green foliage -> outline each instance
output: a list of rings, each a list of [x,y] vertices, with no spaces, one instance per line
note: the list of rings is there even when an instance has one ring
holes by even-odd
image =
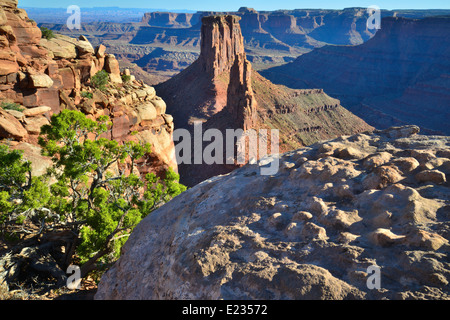
[[[11,212],[14,207],[14,204],[10,201],[11,197],[8,191],[1,191],[0,194],[0,224],[3,225],[7,222],[9,217],[9,213]]]
[[[104,90],[109,81],[109,74],[104,70],[102,70],[98,72],[93,76],[91,78],[91,82],[94,87],[100,89],[100,90]]]
[[[91,99],[93,98],[93,93],[85,91],[82,91],[81,93],[81,97]]]
[[[94,262],[109,263],[117,259],[122,246],[135,226],[154,209],[186,190],[186,187],[179,184],[179,176],[170,169],[162,181],[154,175],[149,174],[145,180],[136,174],[136,161],[151,152],[149,144],[140,144],[133,142],[120,143],[102,137],[109,129],[111,124],[107,116],[101,117],[96,121],[86,118],[84,114],[77,111],[63,110],[60,114],[51,116],[51,124],[43,127],[39,141],[45,155],[52,157],[55,166],[50,172],[58,182],[51,186],[52,198],[50,205],[52,211],[72,222],[81,222],[74,231],[79,235],[80,243],[77,249],[78,256],[87,267]]]
[[[126,83],[130,81],[131,80],[131,76],[129,75],[125,75],[125,74],[121,76],[123,82]]]
[[[50,193],[45,179],[41,178],[32,178],[31,173],[31,162],[23,160],[22,151],[10,150],[6,145],[0,145],[0,223],[2,226],[1,231],[5,231],[14,228],[14,224],[23,222],[25,217],[20,215],[25,212],[29,213],[36,209],[43,207],[47,203],[50,198]]]
[[[19,104],[11,102],[2,102],[0,106],[2,109],[7,110],[13,110],[22,112],[24,109]]]
[[[45,155],[51,157],[53,165],[44,176],[31,177],[31,163],[24,160],[21,151],[10,150],[6,145],[0,145],[0,230],[4,238],[19,240],[25,235],[65,230],[69,230],[74,237],[71,243],[66,245],[75,249],[67,252],[63,260],[70,264],[75,259],[81,266],[82,276],[96,269],[101,265],[106,266],[118,258],[121,248],[136,225],[154,210],[187,189],[179,183],[179,175],[172,170],[168,170],[164,179],[159,179],[155,174],[149,174],[143,179],[138,173],[136,161],[151,152],[150,145],[128,142],[121,144],[116,141],[102,138],[110,129],[111,123],[107,116],[99,117],[97,121],[90,120],[80,111],[64,110],[60,113],[52,116],[50,124],[42,127],[39,142]],[[50,176],[55,183],[49,184]]]
[[[50,40],[55,37],[54,32],[51,30],[45,27],[41,27],[40,29],[42,34],[42,38],[44,38],[48,40]]]
[[[6,145],[0,145],[0,191],[6,191],[12,194],[22,191],[26,186],[29,179],[29,174],[31,170],[31,166],[30,162],[24,161],[22,158],[22,152],[18,150],[14,150],[10,151]]]

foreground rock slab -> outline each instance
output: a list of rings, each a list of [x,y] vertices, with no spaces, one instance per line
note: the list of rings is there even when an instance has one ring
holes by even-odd
[[[279,159],[280,170],[273,176],[259,175],[263,162],[247,165],[227,175],[213,178],[195,186],[151,214],[138,225],[124,247],[122,257],[100,280],[96,299],[449,299],[450,264],[448,259],[450,228],[450,193],[448,179],[450,172],[450,137],[418,135],[416,126],[405,127],[341,137],[267,159]],[[422,179],[420,173],[430,171],[442,173],[447,179]],[[374,268],[379,270],[378,288],[371,285]]]

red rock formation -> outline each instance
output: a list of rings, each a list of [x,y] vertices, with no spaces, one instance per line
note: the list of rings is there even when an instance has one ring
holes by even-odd
[[[245,130],[245,131],[257,127],[257,103],[252,90],[251,79],[252,68],[250,62],[246,60],[245,56],[238,56],[235,60],[234,64],[230,71],[230,83],[228,89],[227,105],[226,107],[227,111],[231,113],[236,126]]]
[[[180,122],[179,127],[190,127],[195,119],[205,121],[225,108],[231,113],[236,121],[233,125],[242,128],[250,128],[255,120],[256,101],[253,96],[251,81],[252,68],[246,57],[239,22],[240,18],[236,16],[211,16],[202,18],[202,28],[201,53],[197,61],[178,75],[173,80],[159,86],[157,88],[161,95],[165,94],[164,99],[172,109],[172,113]],[[170,93],[179,92],[175,96]],[[179,102],[183,99],[183,105]]]
[[[240,17],[229,15],[202,17],[202,33],[200,57],[193,64],[171,79],[155,87],[169,106],[169,110],[178,126],[194,132],[194,121],[204,121],[203,130],[217,129],[224,133],[226,129],[278,129],[282,131],[280,135],[282,139],[281,149],[286,151],[299,146],[316,142],[323,139],[369,130],[371,127],[341,107],[339,101],[329,97],[321,90],[312,90],[308,91],[292,90],[274,85],[254,71],[246,57],[244,42],[239,23]],[[188,185],[193,185],[215,175],[227,173],[238,167],[238,165],[210,164],[179,164],[182,182]],[[307,110],[318,110],[308,115]],[[245,158],[248,160],[248,150]]]
[[[201,38],[201,51],[199,61],[202,67],[203,71],[214,77],[225,72],[229,72],[234,64],[236,59],[240,57],[245,57],[244,45],[239,23],[240,18],[236,16],[215,16],[205,17],[202,19]]]
[[[120,141],[134,140],[152,144],[152,154],[148,155],[141,167],[141,173],[154,172],[161,176],[170,167],[177,171],[174,145],[172,135],[174,127],[172,118],[165,113],[166,107],[165,102],[156,96],[155,89],[133,79],[123,85],[119,64],[114,56],[105,53],[106,47],[101,45],[95,49],[83,35],[78,39],[56,34],[54,39],[41,39],[42,34],[36,23],[29,19],[25,11],[17,7],[17,1],[10,0],[1,2],[0,9],[0,104],[4,105],[14,103],[19,105],[24,111],[0,109],[0,139],[11,139],[10,144],[19,149],[27,149],[30,144],[36,144],[41,125],[47,124],[50,116],[64,109],[79,109],[93,119],[104,114],[110,116],[113,124],[110,138]],[[110,87],[104,92],[92,87],[89,80],[100,70],[105,70],[109,73],[110,81],[115,84],[115,88]]]
[[[227,91],[226,108],[227,112],[231,113],[234,124],[237,128],[241,128],[247,130],[256,126],[256,99],[254,98],[251,83],[252,68],[250,63],[246,58],[244,47],[244,40],[241,33],[238,16],[218,16],[204,17],[202,20],[201,54],[198,60],[202,68],[202,71],[213,79],[224,74],[229,76],[229,81]]]

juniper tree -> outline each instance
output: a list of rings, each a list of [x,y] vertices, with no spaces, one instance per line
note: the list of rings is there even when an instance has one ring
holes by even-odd
[[[100,265],[107,265],[118,258],[121,248],[136,225],[155,209],[187,189],[179,183],[179,175],[172,170],[168,170],[165,178],[161,179],[151,172],[142,178],[136,162],[151,151],[150,145],[133,142],[120,143],[104,137],[111,127],[110,119],[106,116],[101,117],[96,121],[89,119],[79,111],[64,110],[60,113],[53,115],[49,125],[42,126],[39,141],[43,154],[52,158],[53,165],[43,177],[31,177],[31,163],[22,160],[22,154],[17,151],[9,151],[7,147],[0,145],[0,206],[2,230],[14,233],[19,225],[23,226],[30,215],[26,213],[32,211],[42,218],[39,233],[69,232],[73,236],[66,246],[64,264],[65,268],[76,259],[81,265],[81,272],[83,277]],[[51,185],[46,181],[54,181]]]

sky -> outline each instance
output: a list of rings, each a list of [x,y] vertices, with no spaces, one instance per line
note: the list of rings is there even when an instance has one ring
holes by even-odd
[[[71,5],[77,5],[80,7],[111,7],[134,8],[153,8],[173,10],[180,9],[207,11],[236,11],[241,7],[251,7],[259,11],[283,9],[298,9],[311,8],[334,9],[341,9],[351,7],[368,7],[372,5],[376,5],[383,9],[450,9],[450,0],[343,0],[334,1],[328,0],[218,0],[166,0],[162,1],[136,0],[33,0],[19,0],[19,7],[66,8]]]

